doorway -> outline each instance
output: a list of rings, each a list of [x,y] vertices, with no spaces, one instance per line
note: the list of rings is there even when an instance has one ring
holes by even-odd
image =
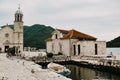
[[[98,46],[99,45],[95,44],[95,55],[98,55],[98,49],[97,51]]]
[[[5,51],[6,53],[9,48],[9,46],[5,46]]]
[[[73,45],[74,51],[74,55],[76,55],[76,45]]]
[[[80,50],[80,45],[78,45],[78,55],[80,55],[81,49]]]

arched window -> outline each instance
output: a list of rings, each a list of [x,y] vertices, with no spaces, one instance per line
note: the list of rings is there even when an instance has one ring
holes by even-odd
[[[18,20],[16,21],[19,21],[19,17],[20,17],[18,14]]]

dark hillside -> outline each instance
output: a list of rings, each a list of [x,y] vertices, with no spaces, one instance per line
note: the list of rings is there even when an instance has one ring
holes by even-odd
[[[35,47],[39,49],[40,48],[46,48],[45,40],[51,36],[51,34],[54,30],[52,27],[43,25],[36,24],[29,27],[27,26],[24,27],[24,38],[25,36],[24,43],[25,48],[26,47],[30,46],[31,47]]]
[[[51,36],[51,34],[54,30],[55,29],[49,26],[42,25],[38,24],[35,24],[31,26],[24,26],[24,47],[36,47],[38,49],[42,49],[46,48],[45,40]],[[13,29],[13,25],[9,25],[12,29]],[[3,25],[2,27],[4,27]]]
[[[107,43],[107,47],[120,47],[120,36],[108,42]]]

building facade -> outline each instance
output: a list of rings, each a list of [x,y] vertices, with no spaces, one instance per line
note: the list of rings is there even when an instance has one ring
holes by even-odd
[[[19,7],[18,9],[15,13],[14,27],[12,28],[8,25],[5,26],[0,29],[0,46],[1,52],[7,52],[8,48],[13,47],[15,47],[16,51],[23,51],[23,14],[20,9]]]
[[[97,38],[94,37],[83,33],[75,30],[65,30],[57,29],[52,33],[52,37],[47,39],[46,42],[47,51],[48,53],[50,52],[56,54],[58,54],[60,52],[67,56],[75,56],[80,55],[78,56],[89,55],[104,55],[106,52],[106,42],[104,41],[97,41]]]

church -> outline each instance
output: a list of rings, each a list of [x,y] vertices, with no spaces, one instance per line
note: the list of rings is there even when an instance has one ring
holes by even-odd
[[[1,52],[7,52],[8,48],[15,47],[15,48],[17,51],[21,51],[22,53],[23,49],[23,14],[21,10],[20,11],[20,6],[17,11],[16,10],[14,17],[15,15],[14,23],[14,27],[12,28],[8,25],[5,26],[0,29],[0,48]]]
[[[106,42],[104,41],[97,41],[97,38],[94,37],[84,33],[78,31],[73,29],[72,30],[68,30],[56,29],[53,33],[52,31],[52,36],[46,40],[46,45],[48,54],[49,53],[58,54],[59,52],[67,56],[78,56],[89,55],[87,56],[92,55],[104,55],[106,52]]]

